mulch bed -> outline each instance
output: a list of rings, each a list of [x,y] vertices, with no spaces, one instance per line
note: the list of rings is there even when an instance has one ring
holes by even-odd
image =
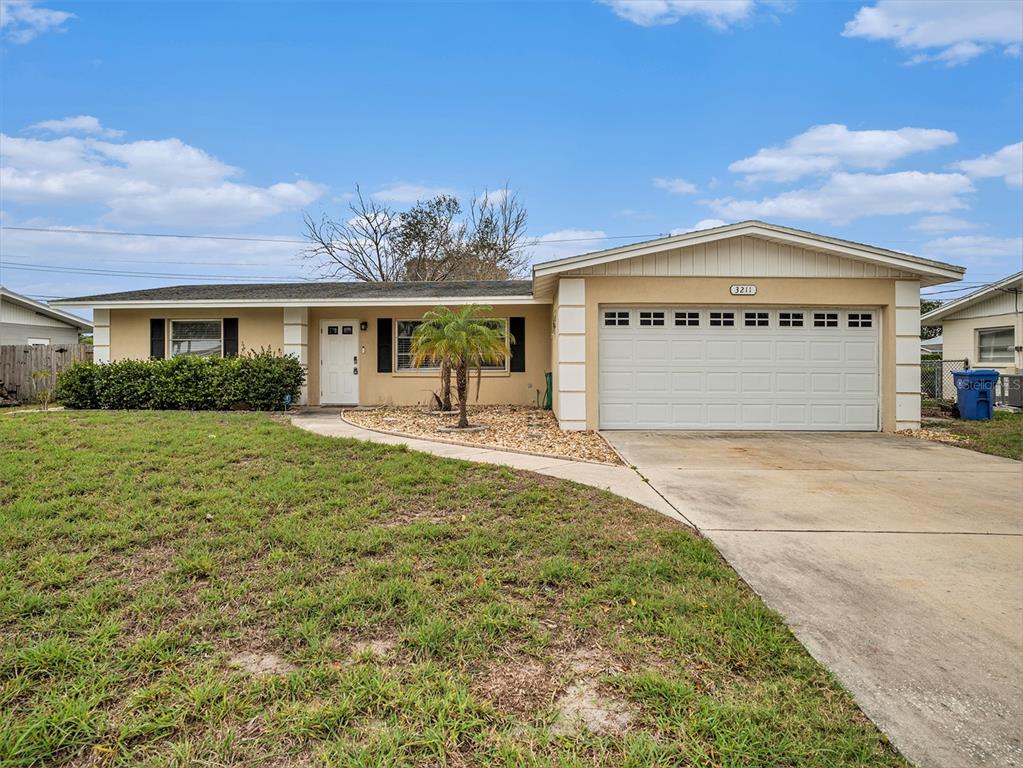
[[[348,410],[344,412],[344,419],[363,427],[420,438],[453,441],[498,449],[509,449],[566,458],[619,465],[621,460],[600,435],[592,431],[562,431],[552,412],[528,406],[474,406],[469,408],[470,425],[487,427],[482,431],[440,431],[445,427],[454,427],[457,423],[457,414],[444,414],[421,407],[388,407],[369,410]]]

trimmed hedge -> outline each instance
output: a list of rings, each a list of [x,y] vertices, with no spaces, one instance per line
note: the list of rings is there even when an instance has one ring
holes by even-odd
[[[305,379],[305,372],[295,356],[280,356],[264,351],[233,357],[222,358],[186,356],[157,360],[125,360],[104,364],[80,361],[57,376],[55,399],[67,407],[80,409],[229,410],[283,410],[286,402],[296,402]]]

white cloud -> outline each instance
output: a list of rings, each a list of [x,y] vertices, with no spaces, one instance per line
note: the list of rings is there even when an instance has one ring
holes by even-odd
[[[924,255],[941,260],[953,261],[982,260],[983,263],[1002,266],[1006,273],[1018,271],[1023,263],[1023,237],[1007,238],[979,235],[961,235],[936,239],[925,244],[921,250]]]
[[[887,174],[873,174],[840,172],[833,174],[821,187],[797,189],[758,200],[715,199],[707,203],[718,216],[735,220],[752,218],[775,219],[819,219],[841,225],[866,216],[924,213],[941,213],[969,207],[961,197],[974,189],[967,175],[955,173],[928,173],[910,171]]]
[[[955,133],[946,130],[905,127],[895,130],[851,130],[839,123],[815,126],[791,139],[784,146],[763,148],[754,155],[732,163],[729,167],[730,171],[746,174],[747,181],[791,181],[806,175],[824,174],[845,167],[881,170],[894,161],[912,153],[931,150],[956,143],[958,139]]]
[[[942,215],[922,217],[918,222],[912,226],[912,229],[921,231],[938,233],[951,231],[975,229],[978,226],[964,219]]]
[[[674,236],[686,233],[725,226],[729,223],[721,219],[713,218],[707,218],[699,221],[690,227],[684,227],[671,230],[670,234]]]
[[[38,7],[32,0],[0,0],[0,28],[5,38],[16,44],[26,44],[42,34],[52,31],[65,31],[63,26],[65,22],[75,17],[74,13]]]
[[[917,0],[879,0],[875,5],[861,7],[853,19],[846,23],[842,36],[863,38],[876,41],[891,41],[899,48],[917,52],[908,62],[914,64],[930,61],[942,62],[950,66],[962,64],[982,54],[993,46],[1002,46],[1007,56],[1019,55],[1019,45],[1023,37],[1023,4],[1016,0],[946,0],[942,2],[921,2]]]
[[[1001,177],[1007,185],[1017,187],[1023,186],[1023,141],[1015,144],[1008,145],[993,154],[983,155],[977,158],[956,163],[954,167],[966,173],[974,178],[984,178]]]
[[[606,5],[619,17],[638,25],[646,27],[675,24],[685,17],[692,17],[700,19],[713,28],[723,30],[747,19],[753,14],[756,6],[755,0],[600,0]]]
[[[200,227],[231,227],[244,225],[313,203],[326,189],[309,181],[278,183],[263,187],[232,180],[241,175],[240,170],[176,138],[122,142],[66,136],[50,140],[3,136],[0,145],[0,181],[8,201],[15,204],[96,205],[104,210],[101,220],[107,224]]]
[[[563,229],[546,233],[538,236],[530,248],[533,263],[548,261],[599,250],[609,247],[605,232],[600,230]]]
[[[379,188],[370,195],[381,202],[405,204],[413,204],[419,201],[423,201],[443,194],[454,195],[455,193],[452,189],[444,187],[434,187],[407,182],[399,181]]]
[[[695,194],[698,190],[696,185],[682,178],[654,178],[652,183],[656,188],[664,190],[674,194]]]
[[[96,117],[84,115],[77,116],[39,122],[28,127],[26,131],[41,131],[61,135],[78,133],[114,139],[122,137],[125,132],[120,130],[105,128]]]

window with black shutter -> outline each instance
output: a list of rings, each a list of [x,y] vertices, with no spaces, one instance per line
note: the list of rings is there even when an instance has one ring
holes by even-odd
[[[392,360],[393,349],[392,345],[393,323],[392,318],[377,318],[377,371],[380,373],[391,373],[393,365]]]
[[[237,356],[239,351],[239,322],[238,318],[223,318],[223,357]]]
[[[162,318],[152,318],[150,321],[150,357],[154,359],[163,359],[165,356],[165,347],[166,321]]]
[[[525,317],[510,317],[508,329],[512,339],[510,346],[510,372],[525,372],[525,337],[526,333],[525,328]]]

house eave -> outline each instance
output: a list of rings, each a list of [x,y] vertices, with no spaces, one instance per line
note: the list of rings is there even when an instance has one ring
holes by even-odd
[[[982,300],[996,291],[1009,289],[1016,283],[1020,283],[1020,287],[1023,288],[1023,272],[1018,272],[1003,279],[963,296],[921,316],[921,325],[928,327],[941,325],[941,320],[951,314],[965,309]],[[1012,290],[1020,290],[1019,287]]]
[[[550,304],[550,300],[537,298],[531,295],[513,296],[461,296],[457,297],[431,296],[410,297],[390,299],[372,298],[271,299],[193,300],[151,300],[95,301],[64,300],[53,302],[62,306],[98,309],[161,308],[260,308],[295,307],[386,307],[482,304],[491,306],[533,304]]]
[[[651,254],[669,249],[698,245],[735,237],[752,236],[814,250],[828,252],[843,256],[918,274],[925,285],[935,285],[962,279],[966,268],[912,255],[756,221],[749,221],[710,229],[697,231],[538,264],[533,267],[534,282],[539,278],[552,277],[563,272]]]

